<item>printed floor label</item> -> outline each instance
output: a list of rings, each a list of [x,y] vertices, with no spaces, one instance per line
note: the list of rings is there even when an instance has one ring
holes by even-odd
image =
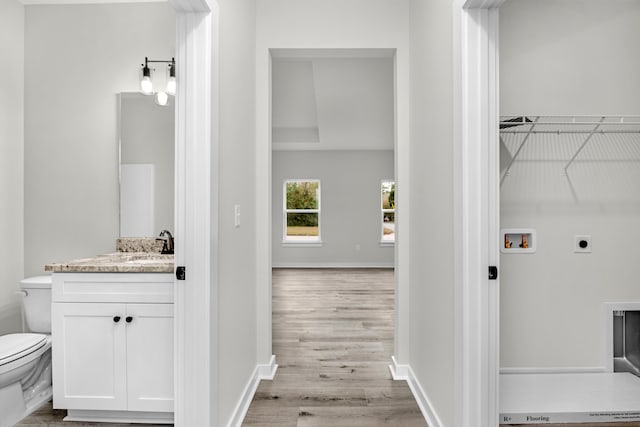
[[[521,423],[536,424],[559,423],[598,422],[631,421],[640,421],[640,411],[615,411],[613,412],[599,412],[577,413],[555,413],[551,414],[539,413],[515,414],[500,414],[500,423],[507,423],[516,424]]]

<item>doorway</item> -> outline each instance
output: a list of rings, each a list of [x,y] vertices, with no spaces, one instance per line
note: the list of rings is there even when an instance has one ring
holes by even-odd
[[[394,49],[271,49],[271,135],[272,145],[270,219],[271,236],[270,253],[273,267],[301,268],[355,267],[394,268],[396,247],[390,237],[394,235],[396,217],[390,206],[402,202],[395,189],[397,157],[394,153],[396,146],[396,61]],[[313,195],[312,204],[293,206],[294,200],[304,200],[297,194],[312,188]],[[315,224],[295,223],[305,218]],[[388,363],[394,353],[391,346],[388,351]],[[391,286],[395,293],[398,287],[392,281]],[[275,293],[277,285],[274,280],[272,284]]]
[[[640,91],[636,78],[628,78],[626,72],[640,69],[637,55],[628,40],[640,36],[635,24],[640,16],[637,2],[592,2],[585,4],[569,0],[545,3],[511,0],[500,7],[501,114],[508,115],[500,120],[501,182],[501,228],[520,230],[511,246],[508,238],[501,238],[501,371],[501,417],[523,422],[538,417],[547,422],[595,422],[640,421],[638,392],[640,379],[630,374],[613,372],[613,363],[605,355],[614,348],[605,325],[613,323],[613,311],[607,303],[625,305],[639,301],[640,295],[635,284],[637,250],[634,245],[640,195],[638,157],[640,123],[637,96]],[[583,48],[597,49],[606,46],[606,54],[594,62]],[[530,25],[532,15],[546,23],[542,32]],[[514,399],[526,386],[528,404]],[[536,244],[523,249],[523,236],[533,237]],[[590,389],[591,400],[578,397],[584,389]],[[611,389],[628,391],[612,395]]]
[[[272,58],[272,246],[272,266],[279,268],[367,267],[394,268],[395,221],[395,183],[394,62],[391,50],[380,57],[335,57],[332,52],[311,50],[305,55],[298,52],[292,57],[280,51]]]
[[[306,266],[325,267],[390,267],[395,266],[396,313],[401,313],[407,305],[408,273],[397,253],[408,251],[408,235],[404,240],[400,239],[393,246],[381,244],[383,213],[381,209],[381,180],[395,180],[397,184],[394,196],[398,204],[402,203],[402,191],[408,191],[408,168],[404,169],[397,165],[408,165],[408,142],[405,131],[406,127],[397,125],[399,118],[405,118],[403,114],[393,112],[408,100],[406,89],[406,58],[399,62],[395,49],[329,49],[318,48],[314,49],[268,49],[269,61],[257,64],[259,73],[268,78],[268,84],[263,87],[258,84],[258,117],[267,117],[269,122],[258,120],[258,141],[261,133],[269,142],[268,146],[258,145],[258,156],[257,173],[259,193],[258,209],[267,208],[257,216],[264,229],[259,226],[257,231],[258,249],[258,278],[259,358],[273,361],[271,340],[272,326],[271,270],[274,265],[294,267]],[[318,249],[322,252],[324,242],[311,242],[301,248],[296,246],[301,242],[284,242],[283,211],[284,180],[322,180],[312,174],[293,172],[276,185],[274,181],[275,162],[296,156],[300,159],[311,156],[314,152],[324,158],[320,163],[330,162],[331,157],[348,168],[347,157],[359,159],[359,154],[369,152],[373,162],[378,164],[378,175],[369,173],[367,191],[370,197],[362,209],[373,211],[373,231],[369,230],[365,240],[353,240],[347,245],[342,244],[343,250],[351,252],[349,261],[345,257],[318,259],[314,265],[308,259],[298,258],[287,264],[274,257],[274,246],[278,244],[278,250],[302,249],[300,253]],[[337,138],[326,138],[328,151],[317,150],[318,142],[312,142],[322,133],[321,124],[298,117],[303,125],[291,126],[295,130],[272,129],[272,80],[273,64],[282,61],[286,62],[298,72],[298,76],[308,70],[310,60],[319,62],[319,66],[327,76],[336,73],[335,68],[341,61],[351,61],[352,72],[365,61],[387,64],[380,68],[383,77],[391,72],[391,90],[385,96],[391,96],[391,107],[385,106],[391,115],[392,130],[370,139],[378,141],[375,149],[364,150],[362,144],[366,144],[367,136],[355,135],[350,146],[340,146]],[[340,182],[329,175],[319,183],[321,205],[319,214],[321,239],[329,237],[333,245],[345,239],[346,232],[337,233],[329,227],[332,215],[339,220],[341,200],[333,201],[327,192],[333,179],[339,188]],[[399,316],[395,323],[394,355],[404,354],[408,345],[407,332],[399,336],[398,330],[406,330],[406,317]],[[334,125],[326,128],[329,136],[332,129],[349,128],[349,123],[340,123],[341,116],[324,118],[322,111],[318,116],[323,121],[334,121]],[[364,258],[365,244],[378,258]],[[329,112],[340,112],[340,106],[333,107],[320,107]],[[286,138],[296,138],[295,131],[301,137],[307,138],[297,142]],[[350,197],[346,190],[342,195],[343,200]],[[290,165],[303,164],[292,159]],[[315,97],[315,89],[306,91]],[[328,84],[327,90],[337,90]],[[304,76],[299,83],[304,86]],[[359,166],[352,164],[352,170]],[[361,163],[358,159],[350,162]],[[271,138],[284,138],[279,141]],[[394,217],[397,223],[402,220]],[[279,201],[275,203],[276,193]]]

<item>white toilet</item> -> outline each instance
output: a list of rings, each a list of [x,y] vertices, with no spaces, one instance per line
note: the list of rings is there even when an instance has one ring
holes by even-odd
[[[22,280],[20,284],[23,295],[23,304],[26,321],[31,333],[19,333],[0,336],[0,427],[9,427],[28,415],[52,397],[51,366],[51,276],[38,276]]]

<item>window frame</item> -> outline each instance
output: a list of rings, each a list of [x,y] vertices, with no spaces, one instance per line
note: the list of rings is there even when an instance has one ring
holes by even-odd
[[[387,209],[383,208],[384,198],[384,183],[393,183],[394,186],[397,185],[395,179],[382,179],[379,186],[380,202],[379,206],[380,210],[380,226],[379,230],[380,246],[394,246],[396,241],[395,226],[394,229],[394,235],[393,240],[384,240],[384,218],[386,213],[393,213],[394,219],[394,226],[396,213],[395,202],[393,209]]]
[[[321,210],[322,206],[321,201],[321,196],[322,192],[321,187],[321,180],[313,178],[302,178],[298,179],[285,179],[283,183],[283,200],[282,204],[283,208],[282,223],[282,246],[296,246],[307,247],[322,246],[321,229],[322,231],[321,220]],[[302,182],[314,183],[318,183],[317,194],[317,209],[287,209],[287,184],[292,183],[304,183]],[[300,213],[307,214],[316,213],[318,216],[318,234],[316,238],[310,239],[292,239],[287,234],[287,219],[289,213]]]

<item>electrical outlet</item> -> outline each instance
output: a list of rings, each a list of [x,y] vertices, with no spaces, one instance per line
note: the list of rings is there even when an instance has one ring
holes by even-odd
[[[590,235],[575,235],[574,253],[592,253],[592,244]]]

